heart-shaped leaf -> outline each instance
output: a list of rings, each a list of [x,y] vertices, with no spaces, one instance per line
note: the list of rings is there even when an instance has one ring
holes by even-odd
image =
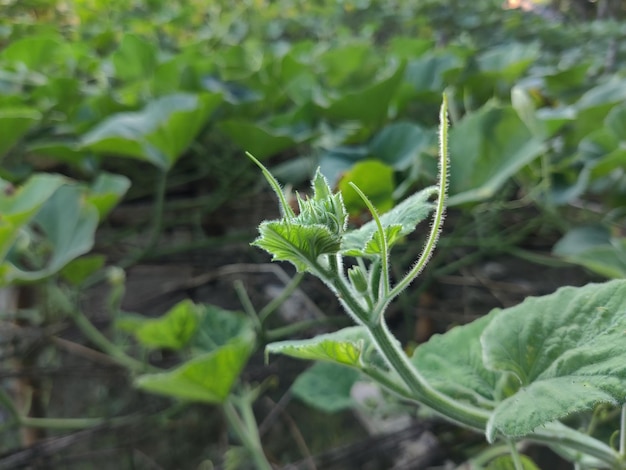
[[[495,407],[497,383],[501,374],[485,368],[482,359],[482,348],[480,342],[480,338],[484,330],[498,313],[495,311],[490,314],[463,326],[457,326],[444,334],[431,337],[429,341],[419,346],[415,351],[411,360],[416,367],[434,388],[455,399],[467,401],[477,406],[485,407],[489,409]]]
[[[198,95],[179,93],[157,99],[149,103],[143,110],[136,112],[128,112],[113,114],[82,137],[82,148],[100,154],[108,154],[135,158],[148,161],[167,171],[178,160],[202,128],[213,111],[222,101],[221,95],[215,94]]]
[[[185,400],[213,403],[223,403],[228,396],[233,385],[247,361],[254,347],[254,339],[251,334],[246,337],[238,337],[230,342],[212,351],[196,357],[190,360],[173,370],[162,373],[142,375],[136,379],[135,384],[139,388],[149,392]]]
[[[503,310],[486,326],[482,339],[485,366],[494,371],[512,374],[520,381],[521,388],[513,395],[500,402],[489,420],[487,435],[491,441],[498,434],[515,437],[527,435],[538,427],[576,412],[588,410],[600,403],[620,404],[626,402],[626,342],[624,336],[626,329],[626,280],[616,280],[602,284],[589,284],[581,288],[565,287],[548,296],[527,299],[517,306]]]

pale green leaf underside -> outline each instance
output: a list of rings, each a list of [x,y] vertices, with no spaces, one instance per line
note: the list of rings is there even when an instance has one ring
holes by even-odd
[[[380,221],[386,231],[389,248],[402,237],[413,232],[417,224],[427,218],[433,207],[432,203],[428,203],[428,198],[437,192],[436,187],[430,187],[412,195],[400,203],[391,210],[380,217]],[[350,256],[370,256],[374,254],[380,254],[380,245],[375,236],[378,229],[376,223],[373,219],[356,230],[350,231],[344,235],[341,248],[343,253]]]
[[[498,433],[510,436],[522,436],[547,423],[564,417],[571,413],[588,409],[599,403],[622,403],[626,401],[626,280],[616,280],[603,284],[590,284],[581,288],[565,287],[548,296],[527,299],[520,305],[501,311],[485,329],[482,338],[485,365],[494,371],[509,372],[518,377],[522,386],[519,391],[499,404],[489,422],[488,437],[492,439]]]
[[[495,393],[497,380],[500,374],[486,369],[482,361],[482,350],[479,339],[481,334],[497,313],[493,312],[467,325],[456,327],[442,335],[435,335],[427,342],[416,349],[411,361],[434,388],[451,397],[489,408],[495,407]]]
[[[301,359],[327,361],[359,368],[361,367],[361,355],[364,349],[366,339],[369,338],[364,327],[350,327],[328,334],[320,335],[311,339],[276,342],[266,345],[266,354],[282,354]]]
[[[352,387],[361,375],[357,370],[327,362],[319,362],[314,365],[298,376],[291,388],[293,395],[312,407],[328,413],[334,413],[352,407],[355,403],[351,395]]]

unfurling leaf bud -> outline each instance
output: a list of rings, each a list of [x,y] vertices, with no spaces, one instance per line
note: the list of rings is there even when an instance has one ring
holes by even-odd
[[[366,293],[368,290],[368,284],[367,279],[361,268],[358,266],[354,266],[348,269],[348,275],[351,282],[355,289],[360,293]]]

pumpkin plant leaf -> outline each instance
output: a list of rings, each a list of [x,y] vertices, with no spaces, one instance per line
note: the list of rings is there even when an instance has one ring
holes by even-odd
[[[495,407],[497,386],[501,374],[487,369],[483,364],[480,338],[484,330],[496,316],[497,310],[466,325],[458,326],[443,334],[431,337],[429,341],[416,348],[411,361],[432,386],[439,391],[455,399],[469,402],[477,406],[491,408]]]
[[[297,195],[299,213],[296,217],[287,203],[276,181],[269,175],[268,180],[281,200],[281,208],[284,216],[281,220],[265,221],[259,227],[260,235],[252,244],[261,248],[273,255],[273,260],[281,260],[290,261],[300,271],[304,271],[309,265],[315,264],[319,255],[336,253],[340,250],[341,237],[346,227],[348,215],[345,208],[341,194],[333,194],[326,180],[318,170],[312,182],[313,196],[309,198],[304,198]]]
[[[0,109],[0,143],[0,159],[37,123],[41,120],[42,116],[40,112],[34,109],[28,108],[11,108],[7,109]]]
[[[265,350],[266,354],[282,354],[301,359],[324,361],[361,368],[361,357],[369,337],[364,327],[356,326],[346,328],[332,333],[320,335],[311,339],[281,341],[268,344]]]
[[[384,214],[380,216],[380,221],[386,233],[387,243],[389,248],[404,236],[413,232],[418,223],[427,218],[433,207],[432,203],[428,202],[428,198],[437,193],[437,188],[429,187],[414,194],[406,199]],[[343,254],[350,256],[369,256],[381,254],[381,247],[375,235],[378,229],[376,223],[372,220],[355,230],[349,231],[343,236],[341,248]]]
[[[254,341],[252,335],[244,335],[210,352],[197,356],[174,369],[163,373],[147,374],[138,377],[134,383],[137,387],[148,392],[173,397],[177,399],[222,404],[227,398],[233,385],[247,361],[254,347]]]
[[[541,140],[533,136],[511,106],[499,107],[492,104],[488,104],[476,112],[469,114],[450,131],[450,144],[451,166],[455,171],[451,173],[449,206],[485,200],[493,196],[507,180],[540,155],[545,147]]]
[[[344,173],[338,184],[340,190],[344,199],[346,207],[350,214],[356,215],[367,209],[366,205],[362,199],[350,185],[352,183],[359,187],[372,203],[379,213],[384,213],[391,209],[394,203],[393,194],[396,186],[394,180],[393,168],[385,163],[377,160],[367,160],[356,163],[354,166]]]
[[[165,348],[173,350],[178,350],[187,345],[198,328],[200,307],[189,300],[184,300],[174,306],[162,316],[158,318],[144,318],[142,322],[135,328],[134,335],[141,344],[150,348]]]
[[[351,388],[361,376],[357,370],[329,362],[318,362],[297,377],[291,388],[293,395],[310,406],[327,413],[334,413],[352,407],[355,403],[351,395]]]
[[[82,137],[82,148],[98,154],[108,154],[145,160],[166,171],[173,165],[192,142],[213,111],[222,101],[221,95],[215,94],[198,95],[183,93],[178,93],[159,98],[151,102],[142,110],[135,112],[125,112],[113,114]]]
[[[15,188],[10,182],[0,179],[0,262],[4,260],[7,253],[13,244],[21,228],[30,221],[58,188],[68,181],[62,176],[50,174],[38,174],[33,176],[21,186]]]
[[[512,374],[518,379],[521,387],[516,393],[500,402],[489,419],[486,436],[492,441],[498,433],[512,438],[527,435],[538,427],[565,417],[573,413],[591,409],[599,403],[619,404],[626,402],[626,344],[624,340],[626,328],[626,280],[615,280],[602,284],[589,284],[583,287],[565,287],[548,296],[529,298],[515,307],[505,309],[498,313],[486,327],[481,339],[483,347],[483,357],[486,367],[496,372]]]
[[[20,250],[12,250],[4,264],[0,265],[0,284],[14,282],[32,282],[48,277],[61,269],[72,260],[88,252],[93,247],[95,231],[99,220],[98,212],[96,208],[86,200],[84,188],[72,185],[64,185],[59,188],[41,208],[32,221],[39,229],[43,236],[49,255],[44,263],[34,268],[30,266],[25,267],[20,255]]]

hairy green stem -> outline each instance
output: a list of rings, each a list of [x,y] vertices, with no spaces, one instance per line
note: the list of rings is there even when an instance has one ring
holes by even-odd
[[[439,188],[438,198],[429,236],[422,252],[419,258],[413,267],[399,283],[393,288],[389,294],[389,302],[402,292],[422,271],[430,259],[436,246],[443,224],[446,206],[449,167],[448,146],[448,107],[446,95],[444,93],[440,116],[440,163],[439,180],[438,184]]]
[[[581,432],[568,427],[559,422],[552,422],[536,430],[530,435],[524,438],[530,441],[539,442],[544,444],[562,446],[579,452],[586,455],[594,457],[608,465],[606,468],[616,469],[626,469],[626,464],[615,450],[601,441]]]
[[[415,399],[448,419],[466,427],[482,432],[485,430],[490,415],[487,411],[473,407],[452,399],[436,390],[426,381],[412,364],[396,340],[389,331],[385,323],[381,321],[378,325],[368,327],[369,332],[375,344],[387,362],[398,374],[413,394]]]

